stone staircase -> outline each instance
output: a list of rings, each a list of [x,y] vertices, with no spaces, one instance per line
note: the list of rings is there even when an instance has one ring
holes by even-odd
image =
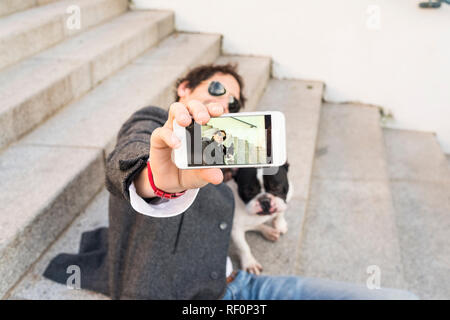
[[[275,243],[264,240],[258,233],[246,234],[255,256],[263,265],[265,274],[294,274],[335,279],[365,284],[369,276],[368,267],[377,266],[381,273],[381,285],[411,290],[422,298],[450,299],[450,252],[447,248],[450,225],[450,167],[433,134],[381,128],[379,109],[355,104],[331,104],[322,102],[324,84],[316,81],[271,79],[271,60],[267,57],[222,55],[220,35],[184,33],[174,31],[174,13],[165,11],[127,11],[127,1],[112,0],[30,1],[5,1],[0,4],[0,164],[0,179],[3,191],[0,195],[0,297],[4,299],[109,299],[102,295],[84,290],[74,290],[43,278],[42,274],[51,258],[60,252],[77,253],[81,232],[108,225],[108,193],[104,187],[105,159],[114,147],[117,133],[124,121],[135,111],[146,105],[156,105],[166,108],[173,102],[173,87],[176,80],[194,66],[205,63],[237,63],[244,80],[248,104],[245,111],[278,110],[286,114],[289,175],[295,191],[286,216],[290,230]],[[82,9],[82,30],[65,30],[66,7],[75,4]],[[235,269],[239,266],[232,246],[230,252]]]

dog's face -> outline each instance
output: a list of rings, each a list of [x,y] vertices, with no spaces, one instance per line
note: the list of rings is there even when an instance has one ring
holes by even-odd
[[[239,168],[235,174],[234,178],[238,187],[238,194],[245,204],[247,213],[251,215],[271,215],[280,212],[285,211],[287,207],[286,203],[289,187],[287,173],[289,165],[287,161],[283,166],[279,167],[277,173],[273,175],[262,175],[262,182],[261,179],[261,174],[259,178],[257,168]]]

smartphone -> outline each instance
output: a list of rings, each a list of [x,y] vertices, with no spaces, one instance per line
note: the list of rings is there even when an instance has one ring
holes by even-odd
[[[263,112],[245,112],[224,114],[219,117],[211,117],[207,124],[201,125],[194,121],[187,127],[179,126],[174,119],[173,126],[174,132],[181,142],[181,146],[172,152],[172,159],[178,168],[183,169],[215,168],[250,167],[278,167],[286,163],[286,139],[284,114],[278,111],[267,111]]]

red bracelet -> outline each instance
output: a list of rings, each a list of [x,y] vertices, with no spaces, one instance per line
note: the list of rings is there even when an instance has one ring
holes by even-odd
[[[177,198],[185,194],[186,190],[176,193],[169,193],[159,189],[155,186],[153,179],[153,177],[149,161],[147,161],[148,175],[149,181],[152,188],[156,196],[163,198],[172,199]]]

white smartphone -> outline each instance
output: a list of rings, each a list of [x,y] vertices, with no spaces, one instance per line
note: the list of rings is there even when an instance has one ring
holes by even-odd
[[[283,165],[286,161],[286,139],[284,114],[278,111],[267,111],[265,112],[245,112],[224,114],[219,117],[212,117],[207,124],[201,125],[194,121],[187,127],[179,126],[174,119],[173,126],[174,132],[181,142],[181,146],[172,152],[172,159],[178,168],[183,169],[215,168],[250,167],[277,167]]]

